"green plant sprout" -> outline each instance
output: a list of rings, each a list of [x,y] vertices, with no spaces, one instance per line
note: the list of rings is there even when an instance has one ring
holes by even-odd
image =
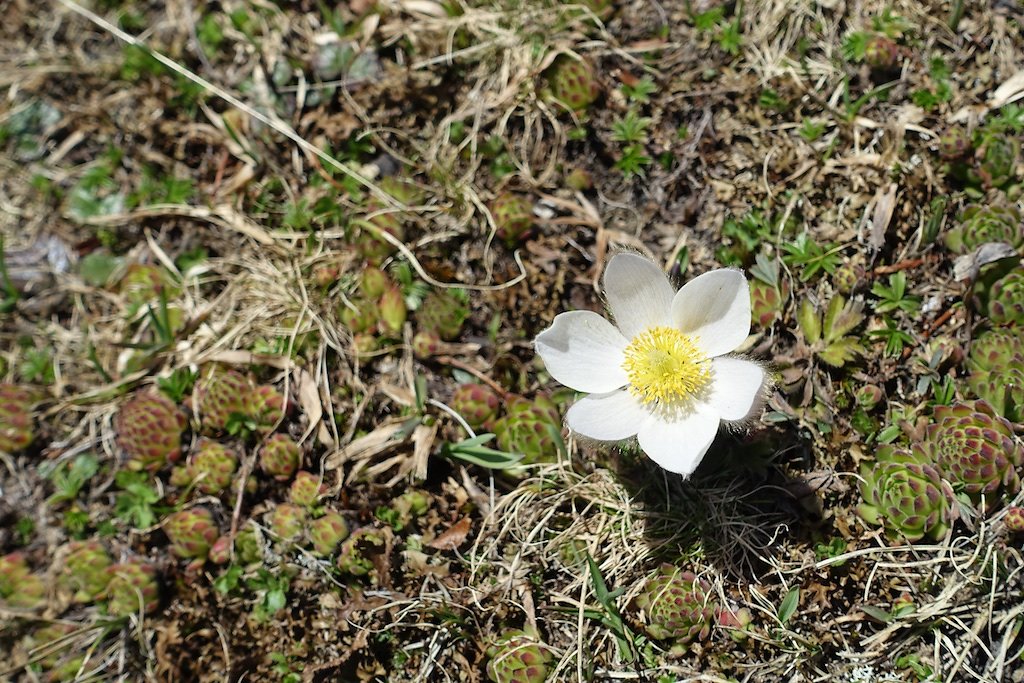
[[[639,116],[635,110],[630,109],[625,115],[612,123],[612,139],[619,142],[630,143],[638,143],[644,141],[647,129],[651,122],[651,118]]]
[[[624,82],[620,88],[623,94],[631,101],[639,103],[648,103],[650,100],[650,95],[657,91],[657,87],[653,80],[649,75],[645,75],[631,85]]]
[[[913,345],[914,341],[912,336],[899,328],[897,323],[887,316],[883,318],[885,328],[868,332],[871,337],[877,338],[885,341],[885,355],[892,357],[897,357],[901,356],[906,345]]]
[[[842,245],[832,244],[823,247],[816,242],[805,232],[792,241],[782,245],[783,255],[783,260],[787,265],[801,267],[799,278],[802,282],[807,282],[820,272],[832,274],[843,261],[840,252],[846,247]]]
[[[906,292],[907,280],[905,272],[900,271],[890,275],[888,279],[888,285],[877,282],[872,286],[871,291],[880,300],[874,304],[874,310],[878,313],[889,313],[897,310],[912,314],[919,310],[921,302],[919,297],[913,296],[908,296]]]

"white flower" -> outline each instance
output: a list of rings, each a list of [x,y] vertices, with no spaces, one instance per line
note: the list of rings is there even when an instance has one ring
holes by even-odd
[[[739,271],[723,269],[704,273],[675,292],[664,272],[652,261],[631,253],[619,253],[610,260],[604,274],[604,292],[616,324],[591,311],[562,312],[535,340],[535,347],[553,378],[572,389],[590,394],[577,401],[565,416],[569,428],[581,435],[601,441],[618,441],[636,436],[643,451],[664,469],[687,476],[697,468],[723,422],[739,422],[754,416],[762,407],[766,383],[766,372],[753,361],[725,355],[733,351],[748,337],[751,319],[748,282]]]

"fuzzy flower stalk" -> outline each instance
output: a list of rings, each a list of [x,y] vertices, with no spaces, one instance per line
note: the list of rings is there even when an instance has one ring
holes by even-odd
[[[592,311],[575,311],[558,314],[550,327],[536,337],[535,347],[553,378],[574,390],[588,394],[576,402],[565,415],[569,428],[582,436],[601,441],[619,441],[636,436],[643,451],[664,469],[688,477],[699,465],[723,422],[735,426],[755,416],[762,408],[769,381],[764,369],[753,361],[729,354],[742,344],[749,333],[751,318],[749,285],[740,271],[723,269],[706,272],[676,291],[658,265],[636,254],[619,253],[610,260],[604,273],[604,291],[614,324]]]

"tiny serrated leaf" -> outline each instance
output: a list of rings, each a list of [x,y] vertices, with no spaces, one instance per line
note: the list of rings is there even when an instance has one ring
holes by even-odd
[[[779,261],[773,258],[769,258],[764,252],[759,252],[755,258],[755,263],[750,269],[751,276],[767,284],[777,288],[779,285]]]
[[[836,294],[830,302],[823,321],[823,335],[826,342],[832,342],[844,336],[854,329],[865,318],[861,312],[862,304],[858,302],[847,302],[841,295]]]
[[[833,341],[826,346],[819,354],[819,358],[826,363],[834,367],[839,368],[851,361],[859,355],[863,355],[864,349],[860,343],[855,338],[842,338]]]

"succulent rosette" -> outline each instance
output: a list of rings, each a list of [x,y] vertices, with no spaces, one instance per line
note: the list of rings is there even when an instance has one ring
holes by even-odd
[[[532,202],[525,196],[511,192],[504,192],[495,198],[490,207],[492,216],[495,224],[497,237],[511,247],[515,246],[528,236],[533,226],[533,211]]]
[[[1024,342],[1018,328],[1008,327],[988,331],[979,336],[972,344],[967,364],[970,373],[967,378],[967,383],[972,392],[989,404],[997,414],[1012,422],[1024,422]]]
[[[520,630],[511,630],[503,633],[494,645],[488,648],[487,676],[494,683],[542,683],[547,679],[549,666],[553,658],[549,649],[538,639]]]
[[[218,494],[231,486],[238,463],[238,457],[232,450],[217,442],[207,439],[201,439],[197,446],[196,451],[189,456],[186,467],[189,478],[201,492],[213,495]]]
[[[313,553],[324,558],[333,553],[340,543],[348,537],[349,529],[344,517],[336,511],[328,511],[322,516],[310,522],[308,534],[313,547]]]
[[[43,578],[32,573],[24,555],[18,551],[0,557],[0,601],[5,602],[9,607],[26,608],[36,608],[46,601],[47,585]]]
[[[920,452],[913,453],[890,446],[883,446],[876,452],[876,462],[862,465],[860,490],[864,501],[856,508],[859,516],[869,524],[883,527],[887,536],[893,540],[917,541],[925,537],[938,540],[946,536],[957,516],[957,510],[954,492],[949,482],[942,478],[939,470]]]
[[[1014,506],[1007,509],[1004,519],[1004,523],[1007,530],[1012,533],[1018,534],[1024,533],[1024,507]]]
[[[475,429],[480,427],[492,420],[497,413],[500,405],[500,398],[494,390],[482,384],[472,383],[459,384],[452,397],[451,407],[464,418],[469,425]]]
[[[111,576],[105,571],[113,562],[101,542],[94,540],[87,541],[74,541],[68,544],[63,569],[59,578],[60,585],[71,593],[74,601],[82,603],[90,603],[104,592]]]
[[[670,564],[662,564],[656,573],[649,577],[635,600],[636,606],[644,612],[644,630],[653,638],[673,643],[673,650],[684,651],[689,643],[699,639],[707,639],[718,607],[708,583],[696,577],[692,572],[684,571]]]
[[[990,321],[996,325],[1011,325],[1024,326],[1024,268],[1019,267],[1009,272],[994,283],[988,295],[988,311]]]
[[[572,111],[582,111],[591,105],[600,95],[600,86],[589,63],[577,57],[564,54],[558,56],[545,72],[546,81],[552,98]]]
[[[291,503],[306,508],[310,508],[315,505],[321,492],[321,482],[319,476],[307,471],[299,471],[289,489],[289,498]]]
[[[13,453],[20,451],[29,445],[34,438],[34,432],[32,416],[32,410],[36,400],[36,393],[29,388],[11,384],[0,383],[0,452]]]
[[[940,406],[935,409],[933,423],[928,426],[924,440],[917,446],[956,489],[961,489],[974,499],[985,496],[989,505],[995,503],[1001,494],[1012,494],[1020,489],[1020,479],[1016,469],[1024,463],[1024,447],[1015,439],[1012,427],[1008,421],[998,416],[990,405],[982,400],[949,406]]]
[[[206,372],[203,379],[196,384],[193,394],[193,410],[201,421],[203,432],[207,434],[214,434],[224,431],[227,427],[232,415],[238,414],[249,416],[251,411],[254,389],[246,377],[236,371],[228,369],[212,368]]]
[[[270,432],[288,413],[291,406],[286,396],[271,385],[260,385],[253,389],[245,414],[253,418],[261,432]]]
[[[545,394],[538,394],[532,401],[522,396],[511,397],[506,404],[506,412],[502,417],[494,421],[493,428],[499,448],[505,451],[523,454],[522,464],[527,465],[556,461],[559,444],[561,420],[556,406]]]
[[[306,508],[290,503],[279,503],[269,515],[269,526],[271,531],[283,541],[288,542],[295,541],[302,533],[307,516]]]
[[[110,614],[121,617],[136,614],[140,612],[153,613],[159,605],[159,589],[156,570],[152,565],[141,561],[129,561],[108,567],[107,572],[110,577],[106,590],[107,610]]]
[[[122,406],[115,420],[118,443],[128,456],[130,468],[156,471],[166,464],[177,462],[181,453],[181,437],[186,425],[185,416],[172,401],[158,392],[151,391],[137,394]]]
[[[417,320],[421,331],[435,334],[439,338],[446,341],[452,341],[458,337],[465,321],[469,315],[469,308],[464,298],[450,290],[433,290],[426,296],[417,312]]]
[[[959,224],[946,234],[945,241],[947,247],[958,253],[967,253],[986,243],[993,242],[1006,242],[1018,249],[1024,243],[1024,227],[1021,222],[1021,214],[1016,208],[998,204],[976,204],[966,208],[961,215]]]
[[[172,553],[181,558],[203,560],[208,556],[210,549],[219,536],[219,531],[214,521],[212,513],[207,509],[201,506],[173,513],[167,520],[164,526],[164,530],[170,541]]]
[[[986,187],[1002,187],[1014,180],[1020,151],[1020,144],[1013,134],[991,132],[984,136],[981,142],[977,167],[977,176]]]
[[[723,423],[742,423],[760,412],[766,392],[767,377],[763,367],[747,359],[728,355],[746,340],[751,324],[749,283],[739,271],[724,269],[707,272],[675,291],[663,271],[653,262],[636,254],[620,253],[611,259],[604,273],[604,291],[616,324],[591,311],[562,312],[535,340],[535,347],[553,378],[577,391],[589,393],[570,408],[566,417],[569,428],[581,435],[601,441],[618,441],[636,436],[643,451],[664,469],[687,476],[697,468]]]
[[[301,461],[301,451],[299,445],[289,436],[285,434],[274,434],[261,447],[259,451],[259,465],[264,473],[280,481],[287,481],[295,474]]]
[[[788,293],[788,287],[781,287],[775,284],[770,284],[758,279],[753,279],[750,284],[752,321],[760,327],[767,328],[781,315]]]

